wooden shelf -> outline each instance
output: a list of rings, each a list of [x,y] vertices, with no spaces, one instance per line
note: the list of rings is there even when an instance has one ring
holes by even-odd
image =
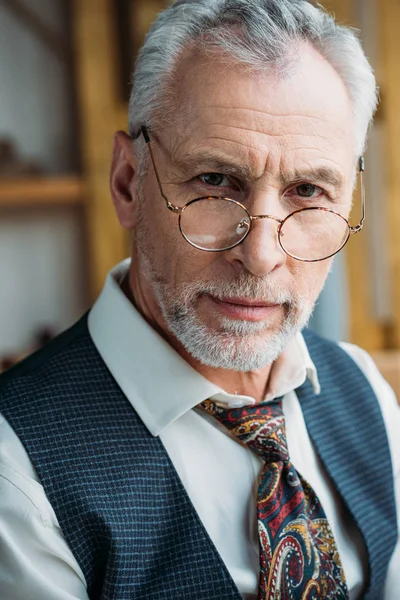
[[[71,206],[83,204],[84,199],[84,184],[82,179],[77,176],[64,176],[62,177],[38,177],[15,179],[0,179],[0,208],[28,208],[62,206]]]

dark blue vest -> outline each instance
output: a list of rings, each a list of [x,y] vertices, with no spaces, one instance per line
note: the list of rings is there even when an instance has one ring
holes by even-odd
[[[91,341],[85,318],[53,343],[0,378],[0,409],[24,444],[37,471],[66,539],[85,575],[91,600],[156,600],[160,599],[233,600],[241,596],[203,526],[159,438],[151,436],[115,382]],[[311,356],[317,366],[322,392],[317,398],[308,382],[297,390],[311,437],[324,464],[354,517],[363,536],[369,553],[369,582],[364,600],[381,600],[388,563],[396,542],[396,516],[391,462],[385,428],[376,398],[367,380],[347,354],[335,345],[307,332],[305,336]]]

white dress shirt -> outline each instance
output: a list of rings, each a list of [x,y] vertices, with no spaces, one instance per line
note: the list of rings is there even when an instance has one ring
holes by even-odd
[[[238,442],[213,418],[195,408],[203,399],[214,398],[232,407],[254,404],[255,400],[247,396],[229,395],[196,372],[153,330],[122,293],[118,283],[129,266],[126,260],[110,273],[100,296],[89,315],[89,331],[95,345],[116,381],[151,433],[161,439],[202,522],[244,599],[257,599],[259,560],[256,512],[257,482],[263,461]],[[10,425],[0,416],[0,600],[88,600],[85,578],[63,536],[55,514],[26,452]],[[289,452],[294,466],[312,486],[320,499],[334,534],[343,565],[351,599],[361,598],[367,570],[366,549],[360,533],[329,478],[309,438],[300,404],[294,390],[309,378],[317,394],[319,390],[317,373],[300,333],[288,346],[273,366],[266,401],[282,394]],[[398,515],[400,511],[400,411],[393,392],[381,376],[369,356],[354,345],[342,344],[344,348],[365,373],[376,393],[387,429],[394,470]],[[400,600],[400,541],[390,563],[384,600]]]

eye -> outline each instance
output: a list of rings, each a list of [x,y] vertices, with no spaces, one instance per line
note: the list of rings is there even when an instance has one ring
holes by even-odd
[[[229,186],[230,182],[228,178],[224,175],[220,173],[207,173],[198,176],[200,180],[207,185],[218,187],[222,187]]]
[[[305,183],[300,183],[296,186],[290,189],[284,194],[287,199],[292,202],[296,202],[304,205],[307,200],[314,203],[318,202],[318,204],[326,202],[332,201],[332,196],[324,189],[318,186],[307,182],[303,182]]]
[[[297,195],[304,198],[312,198],[320,195],[320,192],[324,191],[320,188],[312,184],[306,183],[296,186],[295,190]]]
[[[325,198],[327,200],[331,200],[331,196],[325,190],[314,184],[305,182],[298,185],[285,193],[285,196],[293,200],[303,198],[313,200],[317,200],[321,201]]]

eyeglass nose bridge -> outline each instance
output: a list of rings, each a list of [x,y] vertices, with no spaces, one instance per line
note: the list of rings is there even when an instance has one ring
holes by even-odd
[[[252,221],[254,221],[266,219],[270,219],[275,221],[281,225],[283,224],[283,220],[280,219],[272,215],[271,215],[265,214],[267,215],[250,215],[251,222]]]
[[[249,213],[247,219],[243,219],[239,224],[239,227],[243,227],[248,228],[243,238],[239,243],[243,242],[250,232],[253,221],[259,221],[269,219],[276,222],[278,226],[276,232],[277,238],[282,249],[286,252],[282,246],[281,237],[283,237],[283,234],[281,230],[282,226],[286,219],[280,219],[273,215],[266,214],[264,215],[250,215]],[[246,220],[249,219],[250,223]]]
[[[247,231],[245,236],[246,238],[250,231],[252,222],[254,221],[258,221],[266,219],[270,219],[274,221],[279,225],[277,231],[279,237],[281,230],[281,228],[285,220],[282,220],[272,215],[264,214],[266,215],[252,215],[248,214],[248,219],[250,219],[250,224],[247,222],[246,224],[246,218],[239,223],[239,227],[247,227]],[[242,242],[245,239],[243,238]]]

